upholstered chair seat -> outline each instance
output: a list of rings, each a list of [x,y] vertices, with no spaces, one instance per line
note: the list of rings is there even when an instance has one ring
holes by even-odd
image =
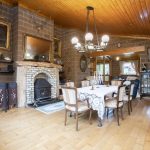
[[[87,104],[88,103],[85,103],[81,101],[79,101],[78,104],[78,112],[81,113],[84,111],[90,110],[89,109],[89,108]],[[76,108],[68,105],[66,105],[66,109],[71,110],[69,111],[75,112],[76,110]]]
[[[106,100],[105,103],[105,107],[113,108],[117,108],[117,99],[113,98],[112,100]],[[123,106],[123,102],[122,101],[120,102],[119,103],[118,107],[122,107]]]

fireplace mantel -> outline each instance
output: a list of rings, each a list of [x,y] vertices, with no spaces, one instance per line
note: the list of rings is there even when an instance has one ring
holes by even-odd
[[[40,67],[54,68],[62,69],[61,68],[63,67],[60,65],[55,64],[51,63],[45,62],[40,62],[26,61],[16,61],[17,66],[27,66]]]

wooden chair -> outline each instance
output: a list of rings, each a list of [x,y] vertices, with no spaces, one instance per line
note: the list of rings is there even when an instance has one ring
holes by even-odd
[[[123,99],[122,99],[125,94],[125,87],[126,86],[122,85],[120,86],[119,86],[118,90],[117,97],[113,97],[110,99],[105,100],[105,107],[107,110],[107,115],[108,117],[109,109],[117,110],[116,111],[117,118],[118,126],[120,125],[119,122],[119,108],[121,112],[121,116],[123,120],[123,114],[122,110],[123,106]]]
[[[90,82],[88,80],[84,80],[82,81],[81,82],[81,86],[84,87],[90,86]]]
[[[89,121],[91,125],[91,121],[92,109],[90,108],[88,99],[87,98],[85,102],[85,100],[83,101],[79,101],[81,100],[77,99],[77,89],[73,87],[63,87],[62,90],[64,99],[65,107],[65,125],[66,127],[67,117],[67,112],[73,112],[75,116],[76,120],[76,131],[78,131],[78,118],[81,113],[88,111],[90,111],[89,117]]]
[[[128,112],[129,116],[131,111],[132,113],[132,96],[133,92],[134,84],[130,84],[129,86],[128,84],[128,90],[126,95],[124,95],[123,100],[126,104],[127,102],[128,108]]]
[[[120,80],[112,80],[111,83],[111,85],[118,86],[122,85],[122,81]]]
[[[66,86],[69,87],[75,87],[75,86],[74,82],[66,82]]]

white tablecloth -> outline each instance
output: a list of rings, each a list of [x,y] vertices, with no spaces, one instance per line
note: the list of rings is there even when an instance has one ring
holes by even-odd
[[[98,118],[99,116],[102,120],[103,118],[103,116],[105,111],[105,107],[104,96],[111,93],[119,91],[118,90],[118,86],[113,86],[99,85],[95,85],[94,88],[94,90],[92,90],[92,86],[87,87],[77,88],[78,96],[81,100],[87,98],[89,98],[89,102],[93,110],[97,110],[98,114]]]

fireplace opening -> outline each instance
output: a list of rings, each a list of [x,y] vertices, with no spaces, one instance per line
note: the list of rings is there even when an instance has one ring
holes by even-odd
[[[53,98],[52,93],[53,89],[52,91],[53,85],[51,85],[49,81],[50,77],[46,74],[45,73],[41,73],[37,75],[34,80],[34,102],[33,106],[36,107],[52,103],[57,102],[57,99],[55,98]]]

